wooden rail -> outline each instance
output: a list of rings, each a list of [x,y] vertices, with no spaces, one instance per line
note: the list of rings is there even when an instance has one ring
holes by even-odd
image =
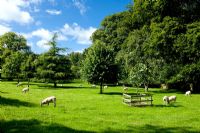
[[[154,104],[152,104],[153,100],[152,95],[150,94],[125,94],[124,92],[123,97],[123,103],[124,103],[130,106],[146,106],[150,105],[150,106]]]

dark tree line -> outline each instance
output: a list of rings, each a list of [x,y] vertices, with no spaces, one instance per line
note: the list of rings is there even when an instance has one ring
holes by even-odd
[[[99,56],[95,53],[91,52],[97,43],[101,44],[105,44],[106,50],[110,50],[113,55],[114,60],[114,64],[118,66],[116,70],[117,79],[123,83],[127,83],[139,86],[144,85],[148,90],[148,86],[152,84],[167,84],[172,88],[176,88],[184,90],[189,89],[189,85],[193,83],[193,90],[200,92],[200,84],[198,80],[200,76],[200,35],[200,0],[134,0],[133,5],[129,5],[127,11],[126,11],[108,16],[101,22],[100,28],[93,33],[92,37],[93,45],[84,53],[86,54],[85,59],[87,63],[91,55],[92,56]],[[88,79],[89,82],[96,81],[95,76],[90,76]],[[90,72],[86,71],[87,75]]]

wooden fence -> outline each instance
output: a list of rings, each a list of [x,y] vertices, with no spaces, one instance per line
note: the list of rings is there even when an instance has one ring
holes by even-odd
[[[154,104],[152,104],[153,100],[152,95],[150,94],[140,94],[134,93],[136,94],[125,94],[124,92],[123,97],[123,103],[124,103],[130,106],[146,106],[150,105],[150,106]]]

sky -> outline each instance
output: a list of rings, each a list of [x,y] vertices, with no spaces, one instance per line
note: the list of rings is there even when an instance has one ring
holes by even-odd
[[[90,37],[95,30],[99,28],[102,20],[107,16],[120,12],[127,10],[127,5],[132,3],[132,0],[0,0],[0,36],[7,32],[11,31],[24,36],[27,40],[27,45],[31,46],[31,50],[35,53],[39,54],[48,50],[49,46],[45,44],[52,38],[54,33],[58,34],[57,42],[59,47],[68,48],[68,52],[81,52],[92,44]]]

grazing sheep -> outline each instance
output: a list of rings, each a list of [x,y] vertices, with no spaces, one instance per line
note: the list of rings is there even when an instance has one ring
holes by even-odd
[[[17,85],[17,87],[21,86],[22,84],[20,81]]]
[[[56,107],[56,97],[55,96],[52,96],[48,97],[41,101],[41,108],[42,106],[42,105],[47,104],[48,104],[49,107],[49,103],[53,102],[51,103],[54,103],[54,107]]]
[[[104,85],[104,89],[107,89],[108,88],[107,84],[105,87]]]
[[[168,97],[169,99],[169,103],[173,101],[174,102],[176,102],[176,96],[175,95],[173,96]]]
[[[94,84],[90,87],[95,88],[96,88],[96,85]]]
[[[191,91],[186,91],[185,96],[191,96]]]
[[[168,96],[164,96],[163,99],[164,103],[167,105],[169,102],[169,97]]]
[[[169,96],[165,96],[164,95],[163,100],[165,103],[165,104],[169,104],[173,101],[174,102],[176,102],[176,96],[174,95],[175,96],[171,96],[167,97]]]
[[[128,87],[124,86],[123,89],[124,92],[126,93],[128,91]]]
[[[22,89],[22,93],[25,93],[29,91],[29,87],[24,88]]]

